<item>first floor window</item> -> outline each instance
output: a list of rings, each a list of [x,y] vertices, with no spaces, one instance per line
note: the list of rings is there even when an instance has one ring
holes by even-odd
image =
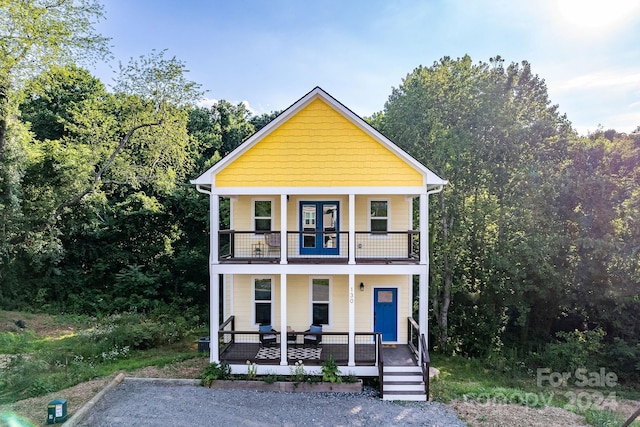
[[[254,278],[254,286],[255,324],[263,324],[267,325],[272,324],[272,298],[273,294],[272,289],[272,282],[271,278]]]
[[[388,201],[370,201],[370,231],[375,232],[384,232],[388,231]]]
[[[330,279],[326,278],[312,278],[312,323],[316,325],[329,325],[330,309]]]

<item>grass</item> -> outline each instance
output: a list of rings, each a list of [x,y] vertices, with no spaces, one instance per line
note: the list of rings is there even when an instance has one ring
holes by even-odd
[[[3,372],[0,382],[0,404],[8,403],[57,391],[92,379],[105,377],[122,370],[129,371],[149,366],[163,366],[201,356],[197,351],[194,342],[203,331],[189,328],[185,319],[155,319],[136,313],[126,313],[97,320],[84,317],[33,315],[28,313],[0,312],[0,347],[2,351],[0,362]],[[24,330],[14,327],[15,318],[24,319],[28,328]]]
[[[514,404],[537,408],[553,406],[569,410],[585,417],[585,421],[590,425],[600,427],[619,426],[627,419],[614,411],[618,399],[638,399],[639,395],[637,390],[618,386],[614,388],[587,389],[568,386],[560,387],[552,387],[546,384],[539,386],[536,372],[526,368],[498,370],[491,367],[479,360],[460,357],[448,357],[437,354],[431,354],[431,365],[441,370],[439,377],[431,382],[431,393],[434,400],[447,403],[453,400],[472,401],[482,404]],[[640,420],[631,424],[635,427],[640,426]]]

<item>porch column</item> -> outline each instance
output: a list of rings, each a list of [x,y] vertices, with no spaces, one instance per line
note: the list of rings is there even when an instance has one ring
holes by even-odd
[[[212,266],[210,274],[210,341],[209,345],[210,349],[210,363],[219,362],[219,343],[218,339],[219,321],[219,287],[220,275],[215,273]]]
[[[210,354],[210,363],[219,362],[219,348],[218,337],[220,308],[219,291],[220,276],[216,271],[216,267],[219,263],[219,195],[212,192],[210,196],[210,263],[209,271],[210,273]]]
[[[281,272],[280,277],[280,336],[281,356],[280,365],[285,366],[287,365],[287,275]]]
[[[429,276],[429,234],[428,225],[429,219],[428,198],[428,194],[421,194],[419,199],[420,211],[420,264],[424,266],[424,272],[419,275],[419,333],[425,335],[425,341],[428,340],[428,310],[429,298],[428,294],[429,290],[428,284]],[[422,352],[419,351],[419,363],[421,363]],[[419,340],[419,350],[421,345]]]
[[[349,243],[348,247],[349,255],[348,264],[355,264],[355,250],[356,246],[355,237],[355,194],[349,194],[348,198],[349,206],[348,218],[349,228],[348,239]]]
[[[280,264],[287,264],[288,260],[287,256],[288,252],[287,243],[288,243],[287,234],[288,202],[286,194],[281,194],[280,197],[280,228],[281,232],[280,253]]]
[[[429,249],[428,244],[429,243],[428,228],[429,213],[428,208],[428,194],[420,194],[419,199],[419,211],[420,253],[420,265],[428,265],[428,253]]]
[[[349,306],[348,322],[349,326],[348,339],[349,344],[348,349],[348,366],[355,366],[355,274],[349,274],[348,284]]]

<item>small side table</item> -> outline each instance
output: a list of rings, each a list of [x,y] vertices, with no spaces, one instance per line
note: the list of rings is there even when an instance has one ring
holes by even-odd
[[[291,327],[287,326],[287,344],[297,344],[297,335],[296,333]]]

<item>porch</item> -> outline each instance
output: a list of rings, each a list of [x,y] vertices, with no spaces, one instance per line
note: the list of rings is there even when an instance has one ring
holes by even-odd
[[[293,365],[300,360],[307,366],[321,366],[328,358],[333,358],[339,366],[349,366],[349,334],[345,332],[321,332],[321,343],[316,345],[305,343],[305,337],[313,333],[308,332],[274,331],[268,334],[276,337],[266,346],[259,337],[262,333],[255,331],[235,331],[235,317],[231,316],[220,327],[218,332],[219,352],[219,361],[234,365],[244,365],[248,362],[260,365],[282,365],[282,338],[286,339],[286,365]],[[386,345],[382,343],[381,334],[373,332],[354,332],[354,366],[375,367],[376,371],[381,366],[418,366],[419,356],[419,327],[413,319],[409,318],[407,344],[396,344]]]

